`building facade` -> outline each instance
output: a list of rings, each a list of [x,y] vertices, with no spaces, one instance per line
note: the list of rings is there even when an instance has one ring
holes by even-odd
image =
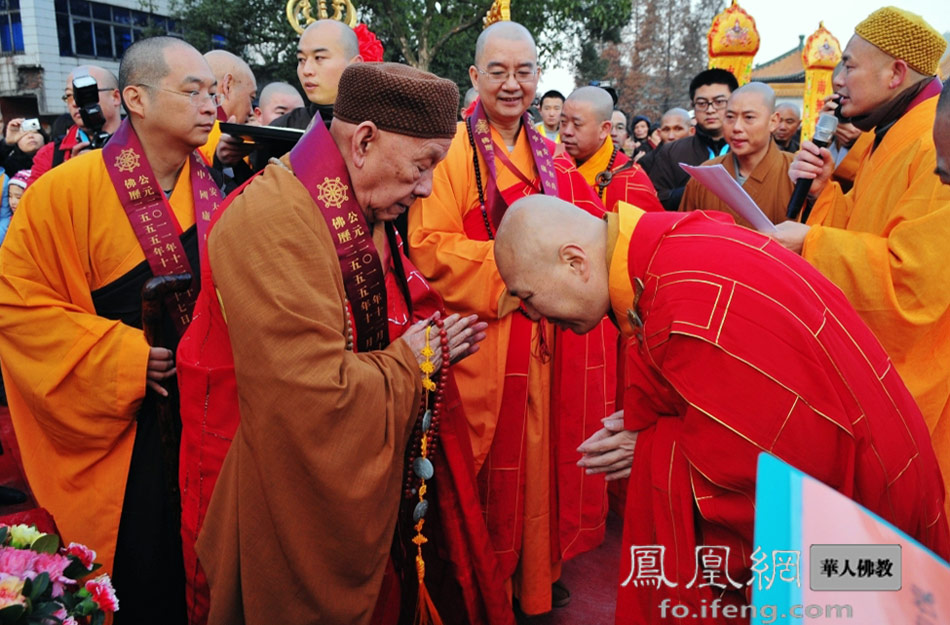
[[[0,112],[5,120],[20,117],[39,117],[47,123],[66,112],[66,105],[62,98],[67,77],[74,67],[85,64],[96,64],[117,73],[119,59],[126,48],[140,38],[162,34],[180,35],[180,24],[170,16],[170,0],[111,0],[104,2],[85,0],[0,0]]]

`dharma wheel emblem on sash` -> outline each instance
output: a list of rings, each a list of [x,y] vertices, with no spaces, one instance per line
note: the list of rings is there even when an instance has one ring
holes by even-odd
[[[340,177],[333,178],[325,177],[324,182],[317,186],[318,194],[318,199],[324,203],[327,207],[339,209],[343,203],[349,200],[347,193],[348,186],[343,184]]]
[[[139,167],[139,156],[132,147],[120,151],[119,155],[115,158],[115,166],[119,172],[131,172]]]
[[[481,134],[487,134],[489,131],[489,126],[488,122],[484,119],[479,119],[475,126],[476,133]]]

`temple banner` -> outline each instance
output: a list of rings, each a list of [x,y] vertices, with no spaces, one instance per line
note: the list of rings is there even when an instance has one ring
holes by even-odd
[[[802,60],[805,71],[805,84],[802,115],[802,141],[811,139],[814,133],[816,122],[822,108],[824,99],[833,92],[832,79],[833,70],[841,60],[842,52],[838,41],[825,27],[821,21],[819,27],[807,40],[802,51]]]
[[[732,4],[726,9],[715,17],[707,35],[708,42],[709,68],[718,68],[730,71],[736,78],[740,86],[749,82],[754,57],[760,46],[760,37],[753,18],[737,4],[736,0],[732,0]]]

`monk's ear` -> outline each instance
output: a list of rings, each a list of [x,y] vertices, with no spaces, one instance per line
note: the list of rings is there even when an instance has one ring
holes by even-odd
[[[695,125],[694,127],[691,123],[690,125],[687,137],[688,136],[692,136],[695,134],[696,130]]]
[[[780,116],[778,112],[774,112],[771,116],[768,123],[769,133],[774,133],[778,125],[780,120]]]
[[[570,271],[585,280],[588,278],[591,269],[589,259],[585,250],[580,246],[575,243],[568,243],[561,246],[558,251],[560,262],[568,266]]]
[[[147,92],[148,88],[143,85],[128,85],[122,92],[122,100],[125,107],[126,111],[131,118],[144,118],[144,111],[149,96]]]
[[[231,73],[225,73],[218,85],[219,91],[223,98],[227,99],[233,87],[234,83],[234,75]]]
[[[374,122],[370,121],[364,121],[357,126],[354,132],[351,145],[353,164],[359,168],[364,166],[368,154],[380,137],[380,133]]]
[[[601,143],[607,139],[605,138],[611,134],[612,127],[612,123],[609,119],[608,121],[602,122],[599,135],[601,139]]]
[[[889,68],[890,74],[888,82],[888,88],[893,89],[899,88],[905,84],[905,80],[908,76],[910,69],[906,62],[901,59],[894,59],[890,64]]]
[[[477,89],[478,70],[475,65],[471,65],[469,69],[469,74],[472,85],[472,87]]]

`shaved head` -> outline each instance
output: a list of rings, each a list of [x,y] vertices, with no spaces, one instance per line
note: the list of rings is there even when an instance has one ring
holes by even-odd
[[[271,82],[260,93],[259,102],[256,112],[258,122],[262,125],[268,125],[275,119],[293,110],[305,106],[305,102],[297,89],[285,82]]]
[[[668,143],[690,135],[694,134],[695,130],[692,125],[688,111],[682,108],[671,108],[662,115],[659,132],[663,142]]]
[[[253,117],[253,103],[256,97],[257,88],[256,79],[249,65],[241,58],[229,52],[222,50],[211,50],[203,56],[211,68],[218,86],[218,90],[223,98],[221,107],[229,120],[233,116],[236,123],[244,123]]]
[[[112,72],[104,68],[93,65],[82,65],[73,69],[67,79],[67,88],[71,88],[74,77],[87,74],[96,80],[99,88],[104,89],[118,89],[118,79]]]
[[[134,43],[125,51],[120,62],[119,73],[119,87],[122,91],[128,86],[140,84],[157,84],[168,75],[169,69],[165,56],[166,50],[182,49],[187,50],[195,50],[191,45],[179,39],[166,36],[160,36],[139,40]]]
[[[253,73],[249,65],[241,58],[229,52],[222,50],[212,50],[203,55],[206,60],[219,83],[222,82],[224,75],[229,73],[237,77],[245,78],[249,77],[253,80]]]
[[[511,42],[528,42],[534,50],[535,61],[537,57],[536,44],[534,39],[530,32],[522,25],[516,22],[510,21],[499,21],[483,30],[476,41],[475,56],[475,65],[482,65],[484,51],[489,41],[493,39],[499,39]]]
[[[610,305],[607,280],[606,237],[606,222],[556,197],[533,195],[518,200],[506,211],[495,238],[494,250],[497,267],[511,295],[521,298],[531,318],[546,317],[558,325],[579,334],[589,332],[605,317]]]
[[[331,19],[322,19],[309,24],[301,35],[298,49],[303,49],[306,43],[306,49],[313,48],[316,44],[332,42],[340,46],[345,57],[349,59],[360,54],[358,38],[352,28],[340,21]]]
[[[595,116],[594,122],[601,122],[610,121],[613,110],[613,99],[607,91],[599,87],[589,86],[577,88],[568,98],[567,101],[576,102],[582,102],[590,105],[590,110]]]
[[[300,103],[299,106],[304,106],[303,99],[298,90],[291,85],[285,82],[271,82],[261,92],[259,98],[261,107],[266,106],[274,96],[286,96],[298,99]]]
[[[742,97],[752,94],[756,95],[761,101],[770,116],[776,109],[775,102],[775,94],[773,89],[767,84],[760,82],[751,82],[733,91],[731,98]]]
[[[776,104],[775,111],[781,113],[788,112],[795,115],[797,117],[801,118],[801,109],[797,105],[790,103],[784,103]]]

